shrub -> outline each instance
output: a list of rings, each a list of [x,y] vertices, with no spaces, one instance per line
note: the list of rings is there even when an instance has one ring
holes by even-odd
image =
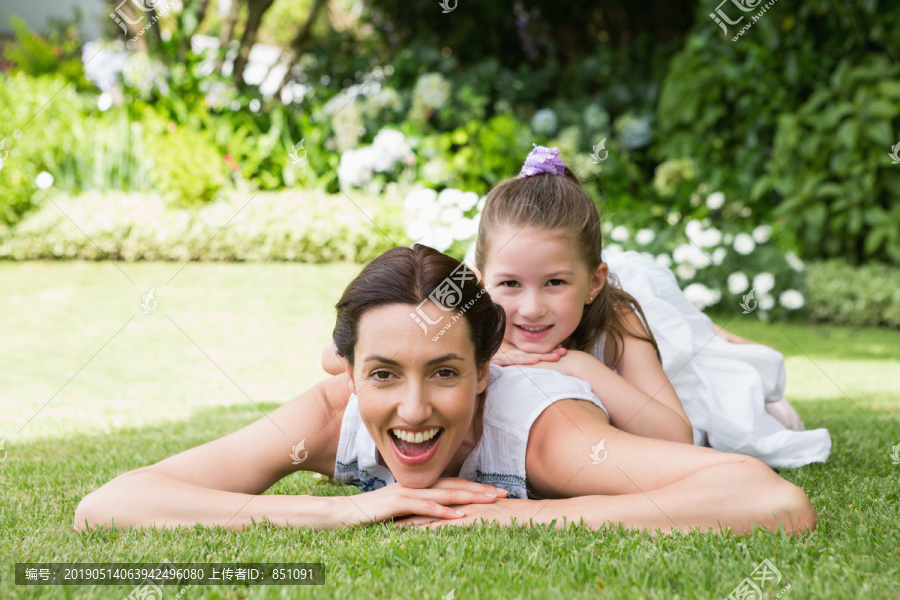
[[[0,76],[0,142],[4,142],[0,154],[0,223],[14,224],[38,202],[41,194],[32,182],[38,174],[64,162],[74,146],[77,138],[75,127],[88,111],[87,100],[78,94],[74,85],[57,76],[30,77],[21,72],[14,76]]]
[[[223,156],[207,134],[184,127],[177,127],[173,124],[160,136],[153,138],[147,148],[147,152],[154,164],[152,172],[155,187],[175,203],[182,206],[194,203],[203,203],[212,200],[226,183],[229,166]]]
[[[840,256],[857,264],[865,260],[889,260],[900,266],[900,202],[900,170],[890,163],[889,154],[900,128],[900,66],[892,65],[884,56],[872,56],[863,65],[843,65],[836,70],[828,83],[822,86],[794,113],[780,116],[766,183],[785,198],[774,213],[783,219],[799,238],[807,256],[828,257]]]
[[[877,263],[855,266],[841,260],[832,260],[823,262],[809,263],[807,270],[807,314],[816,321],[857,326],[884,326],[900,328],[900,268]]]
[[[52,259],[114,260],[295,261],[315,263],[338,261],[367,262],[397,244],[409,243],[402,229],[402,199],[355,199],[356,208],[345,195],[332,196],[293,192],[272,193],[260,192],[249,196],[234,195],[200,207],[180,208],[171,206],[156,194],[87,194],[76,197],[53,196],[54,204],[47,202],[14,228],[0,227],[0,259],[25,260]]]

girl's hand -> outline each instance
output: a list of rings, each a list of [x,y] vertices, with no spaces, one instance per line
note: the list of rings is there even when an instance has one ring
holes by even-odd
[[[480,484],[457,478],[448,478],[437,481],[431,488],[422,489],[408,488],[396,483],[374,491],[358,495],[341,497],[348,502],[348,512],[343,524],[366,524],[387,520],[398,517],[424,517],[443,520],[452,520],[464,517],[466,512],[452,508],[452,506],[474,506],[492,503],[507,494],[507,490],[501,490],[489,485]]]
[[[542,362],[555,362],[565,355],[567,350],[560,345],[550,352],[542,354],[524,352],[519,349],[508,341],[504,340],[501,347],[491,360],[491,363],[500,366],[507,366],[515,364],[522,365],[532,365]]]

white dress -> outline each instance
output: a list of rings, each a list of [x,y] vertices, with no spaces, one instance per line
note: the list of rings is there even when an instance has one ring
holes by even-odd
[[[658,344],[665,372],[672,384],[694,429],[694,444],[707,445],[718,450],[753,456],[774,467],[797,467],[815,462],[825,462],[830,452],[831,440],[827,429],[796,431],[788,429],[766,411],[765,402],[777,402],[783,397],[785,382],[784,356],[763,344],[732,344],[716,335],[714,323],[684,296],[673,273],[640,253],[630,251],[604,255],[604,260],[618,280],[620,287],[635,298],[641,306]],[[590,353],[603,362],[604,335]]]
[[[509,491],[507,498],[539,498],[528,489],[525,467],[528,436],[535,420],[548,407],[561,399],[578,399],[592,402],[609,415],[602,403],[592,392],[587,382],[546,369],[527,367],[499,367],[491,364],[484,409],[482,436],[461,467],[459,478],[489,485]],[[334,475],[336,481],[355,486],[365,493],[396,482],[393,475],[383,463],[374,441],[361,418],[357,396],[352,394],[346,408],[342,422]]]

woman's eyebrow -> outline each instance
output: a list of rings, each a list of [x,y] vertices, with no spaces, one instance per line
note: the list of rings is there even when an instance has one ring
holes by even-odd
[[[393,359],[377,355],[369,355],[364,360],[364,362],[378,362],[394,366],[402,366],[400,362]],[[447,354],[430,360],[425,364],[428,366],[438,363],[454,360],[464,361],[464,358],[454,353],[449,353]]]

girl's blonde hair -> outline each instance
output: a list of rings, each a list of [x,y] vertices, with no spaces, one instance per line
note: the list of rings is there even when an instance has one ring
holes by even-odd
[[[602,239],[600,216],[598,209],[573,172],[566,167],[564,176],[544,173],[522,178],[514,177],[501,182],[488,193],[482,213],[477,236],[475,258],[477,267],[484,272],[490,230],[503,226],[518,228],[529,227],[557,232],[574,241],[582,259],[592,274],[601,263]],[[586,306],[579,324],[563,345],[567,348],[590,352],[604,331],[609,332],[614,344],[611,368],[615,368],[621,360],[625,336],[629,335],[652,344],[659,358],[659,349],[642,309],[636,299],[620,288],[614,275],[610,274],[605,284],[594,301]],[[626,323],[625,317],[628,310],[635,310],[642,322],[644,331],[636,331]]]

